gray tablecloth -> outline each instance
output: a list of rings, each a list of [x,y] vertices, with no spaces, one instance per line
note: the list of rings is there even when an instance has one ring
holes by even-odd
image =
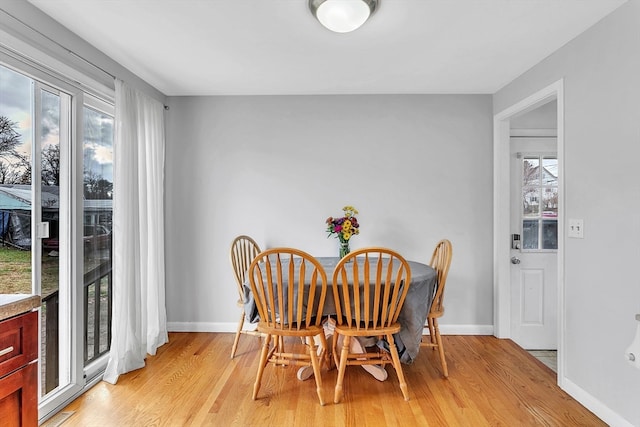
[[[409,364],[413,362],[418,355],[423,328],[434,293],[437,272],[428,265],[408,260],[411,270],[411,284],[405,302],[398,319],[402,327],[401,331],[393,336],[398,347],[402,363]],[[328,282],[327,295],[322,315],[335,315],[335,305],[331,289],[333,272],[339,260],[337,257],[317,257],[327,274]],[[249,283],[244,283],[245,311],[248,322],[255,323],[259,320],[258,313]],[[384,347],[386,343],[380,341],[379,346]]]

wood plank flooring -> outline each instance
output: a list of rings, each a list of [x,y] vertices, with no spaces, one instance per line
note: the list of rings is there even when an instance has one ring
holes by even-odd
[[[158,426],[356,426],[360,427],[373,426],[462,426],[607,426],[603,422],[557,387],[555,373],[511,341],[488,336],[443,336],[449,367],[449,379],[442,379],[437,352],[424,348],[413,365],[403,365],[411,400],[404,402],[394,369],[388,365],[389,378],[380,383],[358,366],[348,367],[345,377],[343,402],[332,404],[336,372],[323,370],[323,386],[327,403],[323,408],[318,402],[313,378],[303,382],[296,379],[297,367],[266,367],[257,401],[251,399],[259,352],[259,337],[242,336],[236,357],[232,361],[229,356],[234,334],[216,333],[171,333],[169,343],[160,348],[156,356],[148,356],[146,368],[121,376],[116,386],[101,382],[62,410],[75,412],[61,427]],[[286,345],[298,345],[288,341]]]

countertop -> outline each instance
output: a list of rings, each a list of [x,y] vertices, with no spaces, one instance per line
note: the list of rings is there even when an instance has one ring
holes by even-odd
[[[36,308],[40,307],[41,303],[41,298],[39,295],[21,294],[0,294],[0,321],[13,317],[17,315],[31,311]]]

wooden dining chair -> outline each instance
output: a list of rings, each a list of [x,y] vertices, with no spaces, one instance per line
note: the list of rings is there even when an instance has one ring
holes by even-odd
[[[321,320],[327,291],[327,276],[321,264],[314,257],[303,251],[292,248],[273,248],[261,252],[251,263],[249,269],[249,280],[260,318],[257,328],[265,337],[260,357],[252,399],[256,399],[260,388],[264,369],[268,363],[278,366],[288,365],[309,366],[313,368],[316,385],[316,391],[321,405],[324,405],[321,374],[321,362],[325,362],[327,357],[324,350],[318,355],[314,337],[318,337],[323,350],[328,348]],[[301,353],[285,352],[281,344],[285,337],[296,337],[303,340],[307,352]]]
[[[448,369],[443,345],[438,324],[438,320],[444,313],[444,293],[448,274],[452,257],[452,245],[450,241],[446,239],[442,239],[437,244],[434,250],[429,264],[436,272],[436,288],[432,302],[427,317],[427,323],[424,327],[429,329],[429,341],[421,341],[421,347],[430,347],[438,350],[444,377],[448,378]]]
[[[408,390],[393,334],[398,333],[402,327],[397,320],[405,300],[411,281],[411,270],[407,261],[398,253],[390,249],[378,247],[370,247],[353,251],[339,261],[334,270],[332,279],[333,293],[336,310],[336,322],[333,340],[333,355],[339,371],[335,388],[334,403],[339,403],[343,395],[343,384],[346,367],[352,365],[382,365],[391,364],[395,368],[404,400],[409,401]],[[378,348],[374,350],[366,349],[364,353],[354,353],[351,349],[351,339],[370,336],[385,337],[392,355]],[[343,336],[342,349],[338,352],[338,336]]]
[[[244,329],[245,314],[244,305],[245,302],[244,295],[243,285],[246,279],[248,269],[251,262],[261,251],[257,243],[251,237],[244,235],[239,235],[232,241],[230,252],[230,259],[237,285],[238,297],[237,304],[241,312],[233,345],[231,351],[231,358],[234,358],[238,345],[241,334],[259,336],[263,335],[256,330],[248,330]]]

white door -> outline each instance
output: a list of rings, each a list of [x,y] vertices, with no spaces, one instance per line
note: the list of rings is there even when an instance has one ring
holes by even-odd
[[[511,263],[511,335],[513,340],[524,349],[535,350],[555,350],[557,346],[557,282],[558,212],[558,167],[555,138],[511,138],[511,230],[512,236]]]

